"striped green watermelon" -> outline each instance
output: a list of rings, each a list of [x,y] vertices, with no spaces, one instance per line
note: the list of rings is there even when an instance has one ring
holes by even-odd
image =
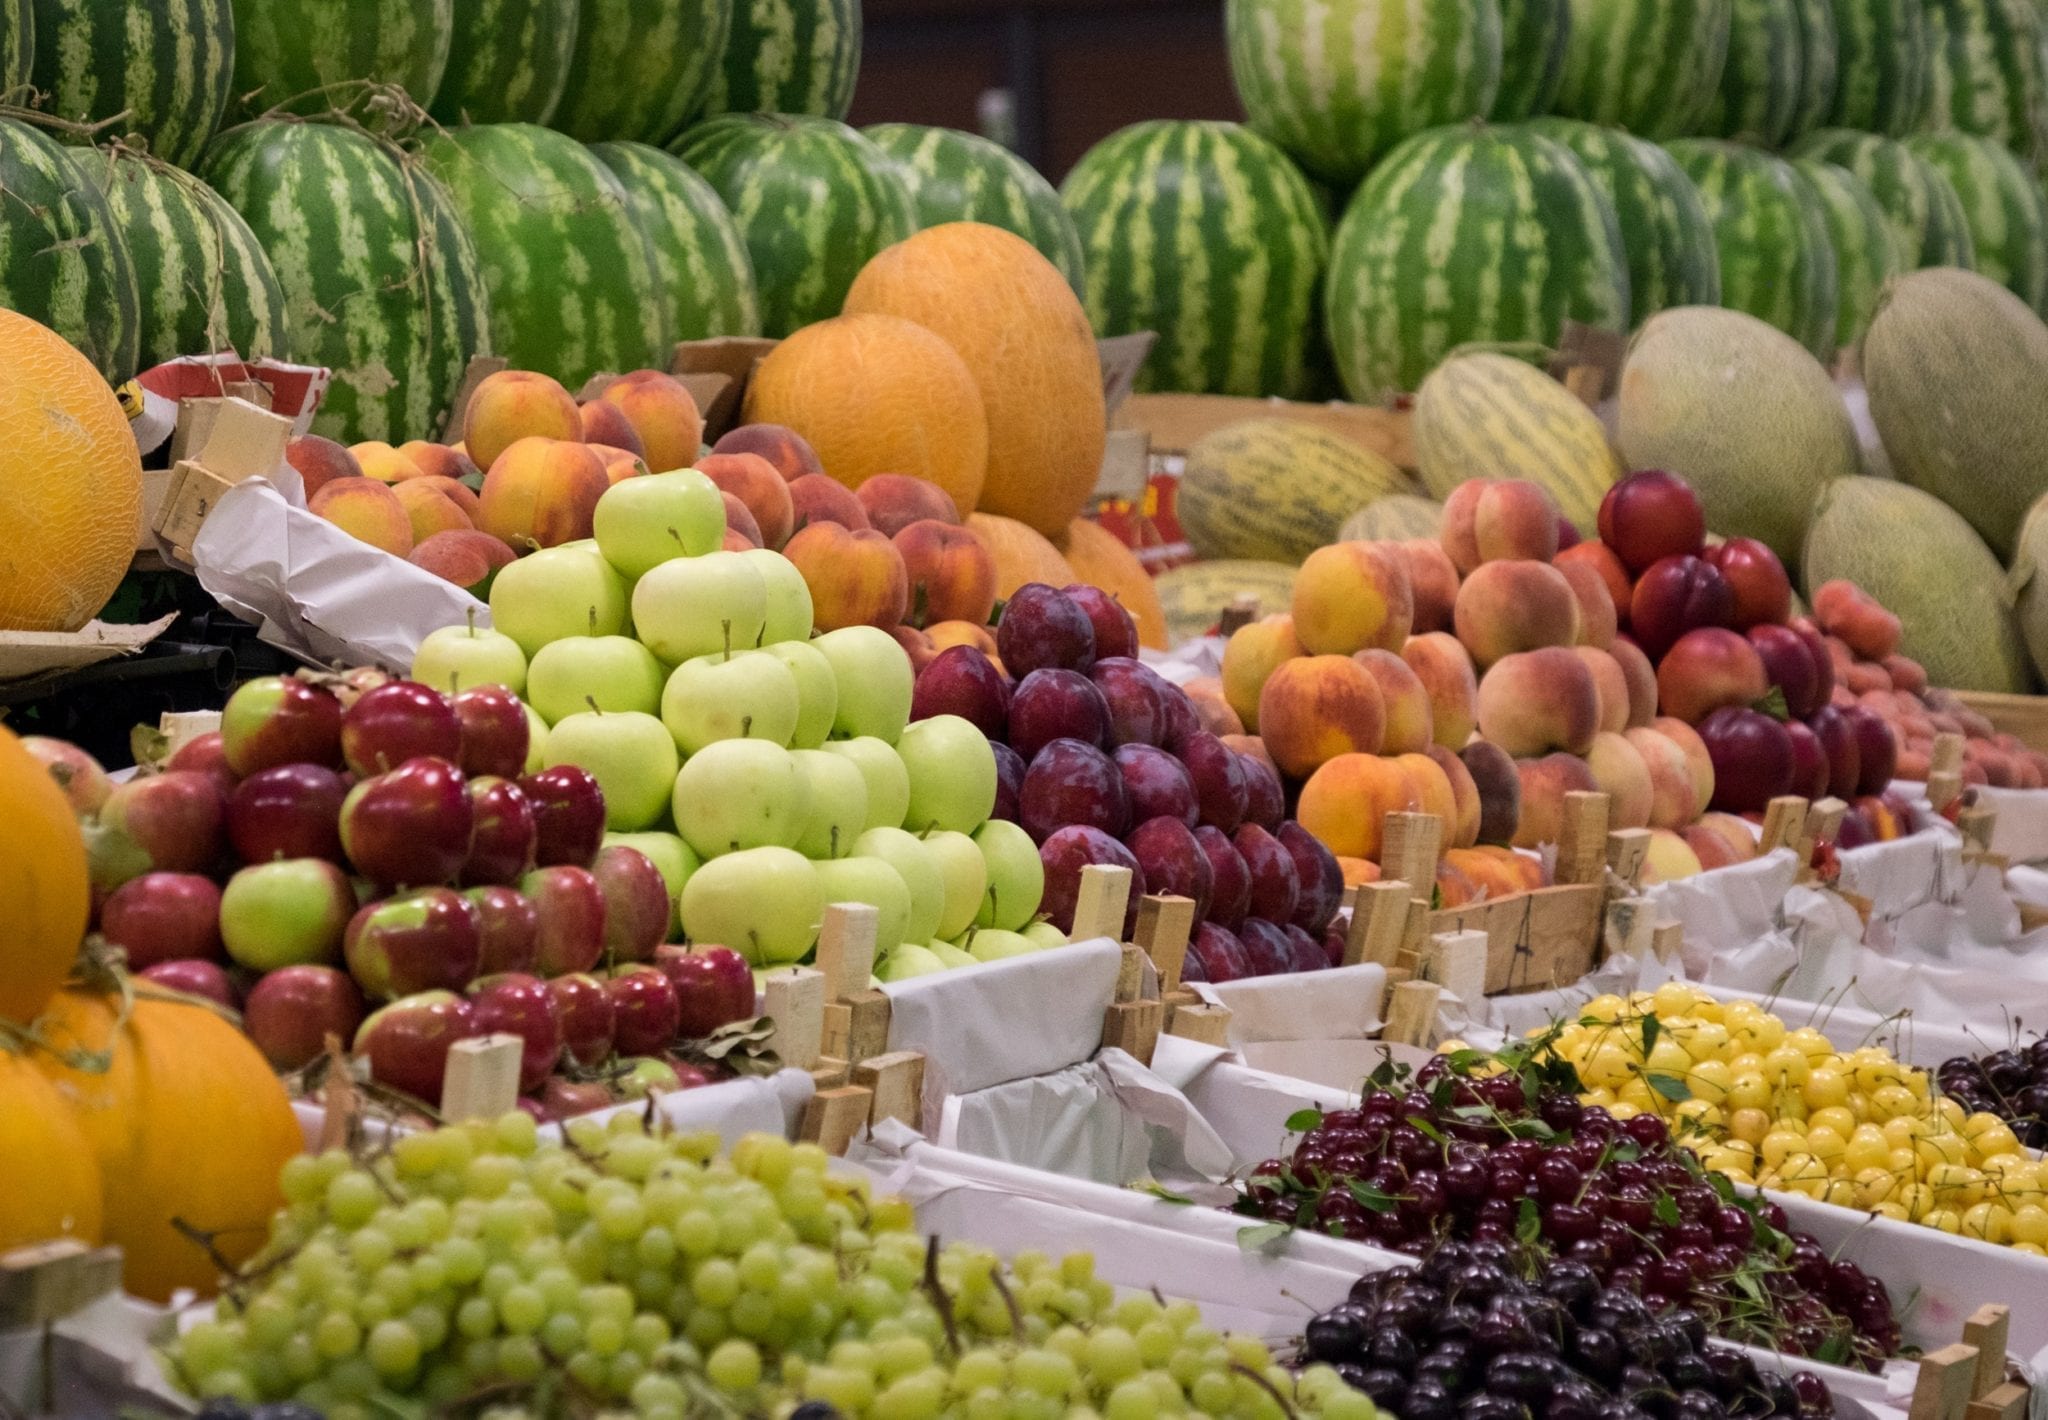
[[[695,126],[673,145],[671,150],[709,181],[726,203],[747,243],[761,303],[763,334],[779,339],[803,325],[838,314],[855,276],[873,255],[918,230],[910,193],[889,156],[864,136],[835,120],[803,116],[727,114]]]
[[[1079,236],[1058,192],[1027,162],[990,140],[954,129],[906,124],[880,124],[862,131],[895,161],[912,199],[919,228],[968,219],[1004,228],[1028,240],[1057,267],[1079,294],[1084,291],[1082,255]]]
[[[1564,75],[1553,109],[1557,114],[1618,126],[1644,137],[1663,138],[1693,132],[1709,111],[1721,82],[1731,37],[1732,0],[1571,0],[1571,21]]]
[[[1801,78],[1787,138],[1788,142],[1824,125],[1835,98],[1839,77],[1839,45],[1836,31],[1835,0],[1793,0],[1800,27]]]
[[[431,105],[445,71],[453,34],[453,0],[327,0],[313,5],[301,0],[232,0],[234,27],[234,90],[242,112],[254,115],[282,106],[298,112],[316,113],[354,101],[363,82],[402,87],[416,104]]]
[[[147,368],[181,356],[232,349],[246,358],[286,357],[285,299],[270,259],[240,214],[200,179],[156,159],[126,151],[85,156],[79,161],[104,192],[135,267],[139,304],[139,367]]]
[[[1835,261],[1837,277],[1837,302],[1833,346],[1838,350],[1858,345],[1868,328],[1885,285],[1899,272],[1899,260],[1890,224],[1867,184],[1843,167],[1810,158],[1792,159],[1793,165],[1818,194]]]
[[[1946,178],[1901,142],[1865,133],[1830,128],[1809,136],[1792,150],[1795,156],[1812,157],[1844,167],[1864,181],[1890,220],[1902,271],[1934,266],[1973,267],[1975,259],[1973,239],[1958,196]]]
[[[1975,270],[2004,285],[2039,312],[2048,312],[2048,201],[2039,182],[2009,150],[1990,140],[1960,133],[1920,134],[1906,141],[1909,148],[1947,180],[1956,193],[1972,239]]]
[[[584,142],[627,141],[664,145],[700,110],[730,31],[734,0],[581,0],[581,16],[568,81],[552,120],[553,126]]]
[[[431,105],[432,116],[442,124],[522,122],[546,124],[553,115],[568,81],[583,0],[454,0],[454,32],[464,40],[452,47],[444,77]],[[477,42],[470,37],[486,37],[489,42]]]
[[[110,138],[138,135],[156,157],[183,167],[194,162],[218,126],[227,104],[234,73],[235,28],[229,0],[32,0],[36,40],[32,83],[45,95],[43,106],[64,119],[92,123],[125,115],[102,136]]]
[[[1500,86],[1489,117],[1496,122],[1513,122],[1549,112],[1562,78],[1571,25],[1570,0],[1501,0],[1503,65]]]
[[[34,59],[34,30],[35,0],[0,0],[0,93],[17,90],[30,82]]]
[[[1455,125],[1413,137],[1387,156],[1355,194],[1333,238],[1325,305],[1327,335],[1344,384],[1355,400],[1376,401],[1388,390],[1412,390],[1455,347],[1473,342],[1557,344],[1567,320],[1622,331],[1629,321],[1629,277],[1614,209],[1569,149],[1525,128]]]
[[[1839,75],[1827,122],[1831,127],[1899,137],[1913,130],[1924,107],[1929,65],[1929,41],[1923,0],[1833,0]]]
[[[445,190],[416,161],[384,142],[348,128],[288,120],[262,120],[227,131],[210,148],[200,174],[244,219],[271,259],[284,296],[286,341],[293,359],[330,367],[333,378],[314,422],[314,431],[344,441],[399,441],[432,435],[441,425],[471,356],[491,349],[488,297],[476,253]]]
[[[693,340],[721,336],[758,336],[760,329],[758,298],[744,240],[720,197],[701,176],[668,152],[637,143],[592,144],[590,152],[608,169],[626,195],[628,208],[651,243],[657,287],[669,295],[672,306],[671,340]]]
[[[1551,118],[1532,121],[1530,128],[1570,148],[1615,210],[1628,267],[1631,300],[1630,327],[1635,328],[1664,308],[1720,303],[1719,257],[1711,225],[1694,184],[1661,147],[1617,130],[1570,119]]]
[[[1254,129],[1275,142],[1313,175],[1332,185],[1350,187],[1397,143],[1425,129],[1487,115],[1496,101],[1503,69],[1503,40],[1499,0],[1226,0],[1225,19],[1232,79]]]
[[[668,294],[656,280],[654,251],[617,180],[587,149],[565,135],[532,125],[503,124],[444,131],[426,138],[421,157],[449,195],[475,246],[489,294],[494,349],[516,368],[544,372],[575,391],[595,375],[667,366],[673,324]]]
[[[1837,281],[1834,256],[1818,196],[1788,162],[1758,150],[1717,139],[1676,140],[1666,147],[1696,185],[1715,232],[1720,261],[1723,306],[1756,316],[1791,336],[1823,360],[1831,359],[1836,351]]]
[[[1702,132],[1771,148],[1781,145],[1791,130],[1804,79],[1803,34],[1795,0],[1733,0],[1729,48],[1720,87],[1703,121]]]
[[[704,111],[708,115],[730,112],[773,112],[843,119],[851,106],[862,51],[862,14],[860,0],[733,0],[733,15],[720,66],[713,72]]]
[[[0,272],[0,305],[48,326],[80,350],[111,383],[126,381],[137,369],[139,317],[135,273],[119,227],[98,187],[87,178],[78,155],[72,154],[38,128],[13,118],[0,117]]]
[[[1928,131],[1954,130],[1992,138],[2033,162],[2048,151],[2048,75],[2044,75],[2042,36],[2043,17],[2036,0],[1926,0],[1930,61],[1926,107],[1919,126]]]
[[[1300,398],[1310,387],[1306,358],[1328,252],[1328,221],[1307,181],[1279,148],[1240,124],[1152,120],[1112,134],[1085,154],[1062,184],[1062,197],[1080,230],[1088,274],[1085,303],[1092,324],[1102,336],[1154,330],[1161,339],[1140,375],[1139,389]]]

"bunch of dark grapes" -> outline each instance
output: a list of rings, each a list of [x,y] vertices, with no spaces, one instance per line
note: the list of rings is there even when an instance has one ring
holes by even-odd
[[[2007,1121],[2023,1145],[2035,1150],[2048,1149],[2048,1036],[2040,1037],[2023,1046],[2017,1045],[1978,1058],[1956,1057],[1941,1063],[1936,1076],[1940,1089],[1969,1111],[1992,1113]]]
[[[1238,1212],[1420,1255],[1451,1239],[1512,1245],[1534,1256],[1581,1262],[1602,1287],[1638,1298],[1652,1314],[1693,1311],[1723,1336],[1827,1361],[1876,1367],[1901,1347],[1901,1333],[1884,1284],[1852,1263],[1832,1261],[1810,1236],[1790,1232],[1785,1212],[1773,1203],[1745,1199],[1672,1142],[1663,1121],[1647,1113],[1624,1120],[1580,1103],[1570,1083],[1548,1079],[1539,1065],[1482,1078],[1459,1074],[1440,1056],[1407,1083],[1384,1069],[1357,1106],[1311,1120],[1291,1157],[1263,1162],[1248,1179]]]
[[[1308,1323],[1303,1348],[1306,1359],[1328,1363],[1385,1411],[1410,1420],[1816,1420],[1833,1416],[1832,1397],[1817,1375],[1762,1372],[1740,1351],[1708,1345],[1705,1318],[1683,1307],[1658,1315],[1644,1299],[1619,1287],[1603,1287],[1593,1268],[1578,1260],[1553,1258],[1534,1265],[1533,1281],[1522,1273],[1532,1265],[1529,1253],[1500,1241],[1442,1242],[1416,1264],[1362,1277],[1346,1301]]]

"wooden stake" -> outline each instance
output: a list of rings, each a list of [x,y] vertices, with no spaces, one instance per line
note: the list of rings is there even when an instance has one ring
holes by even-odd
[[[1651,837],[1648,829],[1623,829],[1610,832],[1607,839],[1606,854],[1607,868],[1632,891],[1639,887]]]
[[[821,1048],[825,1056],[846,1061],[853,1065],[886,1052],[892,1017],[891,1003],[885,991],[870,989],[859,992],[846,1000],[825,1004],[821,1012],[822,1028]]]
[[[1971,1402],[1965,1409],[1965,1420],[2026,1420],[2030,1395],[2028,1387],[2018,1383],[2006,1383],[1997,1386]]]
[[[1151,1062],[1164,1022],[1164,1007],[1159,1000],[1140,1000],[1113,1004],[1106,1009],[1102,1042],[1103,1049],[1114,1048],[1121,1049],[1146,1065]]]
[[[1488,958],[1489,937],[1484,931],[1464,931],[1437,935],[1430,940],[1424,964],[1427,976],[1470,1007],[1483,1000]]]
[[[1555,882],[1559,885],[1598,885],[1603,883],[1607,865],[1607,838],[1610,808],[1607,794],[1586,791],[1573,791],[1566,794],[1557,855]]]
[[[1128,868],[1113,865],[1091,864],[1081,870],[1070,943],[1104,937],[1121,942],[1133,875]]]
[[[448,1051],[440,1109],[445,1122],[456,1123],[472,1119],[493,1120],[517,1107],[524,1041],[519,1035],[495,1034],[456,1042]]]
[[[1985,1395],[2005,1381],[2007,1352],[2009,1348],[2010,1307],[2000,1304],[1986,1304],[1978,1309],[1965,1323],[1962,1341],[1977,1348],[1979,1353],[1971,1391],[1972,1400]]]
[[[1428,900],[1423,897],[1411,897],[1407,900],[1399,963],[1413,972],[1419,972],[1430,931],[1431,908]]]
[[[1684,924],[1677,922],[1660,922],[1651,929],[1651,951],[1660,962],[1673,963],[1681,959],[1684,937]]]
[[[874,971],[879,915],[878,909],[866,903],[835,903],[825,907],[816,954],[816,967],[824,976],[827,1002],[843,1001],[870,990]]]
[[[167,758],[196,738],[220,729],[223,714],[219,711],[165,712],[160,715],[159,731],[165,738],[164,752]]]
[[[1639,897],[1616,898],[1608,906],[1603,922],[1603,959],[1621,955],[1631,956],[1641,962],[1653,951],[1655,924],[1653,907],[1647,899]]]
[[[1127,943],[1122,947],[1117,978],[1114,985],[1112,999],[1117,1002],[1128,1002],[1138,1000],[1142,996],[1143,966],[1146,959],[1144,952],[1135,945]]]
[[[1136,928],[1135,942],[1151,959],[1158,975],[1162,996],[1179,989],[1189,941],[1193,930],[1196,903],[1191,899],[1167,894],[1149,894],[1140,900]]]
[[[76,1239],[60,1239],[22,1248],[0,1255],[0,1332],[45,1325],[75,1313],[121,1287],[122,1254],[117,1247],[92,1249]]]
[[[1254,593],[1238,593],[1220,613],[1218,625],[1220,637],[1227,640],[1237,631],[1257,620],[1260,612],[1260,598]]]
[[[1909,1420],[1961,1420],[1971,1399],[1978,1358],[1977,1348],[1961,1343],[1955,1343],[1922,1356],[1918,1377],[1909,1408]]]
[[[1384,880],[1360,887],[1347,938],[1343,965],[1350,966],[1368,963],[1389,967],[1397,965],[1406,926],[1410,889],[1405,882]]]
[[[868,1121],[874,1100],[872,1092],[864,1088],[850,1085],[817,1092],[808,1103],[798,1131],[799,1141],[817,1143],[830,1155],[841,1156]]]
[[[1808,816],[1808,801],[1798,796],[1788,795],[1770,799],[1764,817],[1758,851],[1758,857],[1766,856],[1780,847],[1792,847]]]
[[[1434,982],[1405,981],[1394,988],[1389,1002],[1386,1025],[1382,1033],[1383,1039],[1391,1042],[1426,1047],[1433,1032],[1442,988]]]
[[[809,1071],[823,1052],[826,979],[824,972],[798,967],[769,974],[763,986],[764,1012],[775,1025],[769,1044],[785,1067]]]
[[[1382,856],[1383,879],[1408,883],[1411,895],[1428,901],[1433,893],[1442,837],[1442,824],[1434,815],[1415,813],[1389,813],[1384,820]]]
[[[1167,1033],[1183,1038],[1217,1046],[1227,1046],[1231,1013],[1227,1008],[1203,1004],[1173,1006],[1167,1025]]]
[[[854,1064],[852,1074],[853,1084],[873,1093],[869,1121],[871,1125],[886,1119],[898,1119],[915,1129],[920,1127],[922,1091],[926,1059],[921,1052],[906,1051],[878,1055]]]
[[[1961,810],[1956,818],[1956,825],[1963,838],[1966,858],[1973,852],[1981,855],[1990,853],[1996,825],[1997,811],[1986,805],[1975,805]]]

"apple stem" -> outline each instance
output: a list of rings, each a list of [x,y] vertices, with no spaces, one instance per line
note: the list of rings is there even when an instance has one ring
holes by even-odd
[[[743,716],[742,725],[742,734],[741,738],[749,738],[751,734],[752,715]]]
[[[467,629],[470,637],[474,638],[477,632],[476,621],[476,607],[471,607],[466,610]]]
[[[593,695],[586,695],[584,698],[592,713],[601,715],[603,713]]]
[[[683,540],[679,532],[675,527],[671,526],[666,529],[668,534],[678,547],[686,551],[686,547]]]
[[[721,622],[724,642],[724,658],[729,662],[732,652],[732,623],[729,618]]]
[[[593,604],[588,610],[588,622],[590,629],[589,634],[596,637],[597,631],[598,619],[596,609]]]
[[[830,830],[830,837],[831,857],[836,859],[839,855],[838,848],[841,829],[835,823]]]

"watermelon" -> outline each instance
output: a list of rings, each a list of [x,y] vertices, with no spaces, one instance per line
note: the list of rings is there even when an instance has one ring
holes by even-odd
[[[574,391],[599,372],[619,373],[667,364],[672,323],[667,294],[656,281],[654,252],[619,183],[589,151],[565,135],[531,125],[504,124],[445,131],[427,138],[421,156],[449,194],[473,241],[489,293],[494,349],[516,368],[547,373]]]
[[[417,105],[432,104],[447,64],[453,33],[453,0],[330,0],[311,6],[300,0],[233,0],[234,50],[233,92],[243,113],[253,115],[281,107],[310,114],[345,105],[360,95],[349,92],[365,83],[401,86]]]
[[[240,215],[200,179],[146,155],[119,150],[84,160],[90,177],[103,189],[135,268],[139,303],[139,368],[148,368],[184,355],[208,354],[227,347],[250,359],[287,356],[284,296],[270,259]]]
[[[1329,244],[1328,220],[1309,184],[1280,149],[1247,128],[1228,122],[1151,121],[1124,128],[1090,149],[1066,178],[1061,192],[1080,232],[1089,270],[1084,302],[1098,335],[1156,331],[1161,339],[1139,376],[1138,389],[1300,398],[1312,384],[1306,361]]]
[[[772,112],[844,119],[850,107],[861,57],[863,17],[859,0],[734,0],[731,24],[720,64],[713,71],[704,109],[706,114]]]
[[[0,0],[0,92],[17,90],[30,81],[34,58],[34,30],[35,0]]]
[[[1900,270],[1896,245],[1889,222],[1867,184],[1846,169],[1813,158],[1799,158],[1792,163],[1818,194],[1836,264],[1837,304],[1833,344],[1837,350],[1856,346],[1867,330],[1884,287]]]
[[[1776,149],[1791,131],[1805,78],[1801,18],[1793,0],[1733,0],[1729,48],[1720,87],[1705,117],[1702,132]]]
[[[1425,129],[1488,115],[1496,100],[1503,72],[1503,38],[1499,0],[1226,0],[1225,18],[1231,75],[1252,127],[1284,149],[1312,175],[1334,186],[1351,187],[1393,146]]]
[[[1489,117],[1496,122],[1512,122],[1548,112],[1561,82],[1571,23],[1569,0],[1501,0],[1503,65],[1500,86]]]
[[[671,337],[680,340],[760,334],[758,299],[744,240],[718,195],[705,180],[671,153],[636,143],[593,144],[590,152],[608,169],[626,195],[628,208],[651,243],[657,287],[668,294],[673,305]]]
[[[1813,134],[1793,147],[1793,156],[1812,157],[1844,167],[1864,181],[1890,220],[1902,271],[1934,266],[1974,266],[1973,238],[1956,191],[1944,176],[1901,142],[1870,134],[1830,128]]]
[[[2037,311],[2048,315],[2048,202],[2038,181],[2009,150],[1991,140],[1960,133],[1915,135],[1906,145],[1946,180],[1958,196],[1971,237],[1975,270],[2005,286]]]
[[[1631,329],[1663,309],[1677,306],[1718,304],[1720,297],[1719,257],[1711,225],[1694,184],[1662,148],[1617,130],[1568,119],[1540,119],[1529,125],[1536,131],[1570,148],[1616,212],[1629,272]]]
[[[1793,337],[1819,358],[1831,359],[1836,351],[1837,281],[1834,256],[1818,196],[1788,162],[1758,150],[1720,140],[1688,139],[1667,144],[1668,150],[1695,183],[1714,229],[1719,254],[1723,306],[1756,316]]]
[[[1926,0],[1930,59],[1926,107],[1920,118],[1920,128],[1930,131],[1955,130],[1991,138],[2031,161],[2048,151],[2048,75],[2044,75],[2042,37],[2043,17],[2036,0]]]
[[[33,85],[45,95],[43,106],[64,119],[92,124],[124,114],[103,136],[142,138],[153,155],[182,167],[194,162],[218,126],[227,104],[234,72],[235,27],[229,0],[31,0],[35,12]]]
[[[210,148],[200,174],[241,215],[270,257],[285,299],[286,343],[294,359],[331,368],[332,379],[313,425],[315,432],[346,442],[407,440],[437,433],[472,356],[490,349],[488,296],[474,248],[444,188],[414,160],[385,142],[348,128],[286,120],[262,120],[229,130]]]
[[[0,205],[0,305],[45,324],[82,352],[111,383],[126,381],[137,369],[139,318],[135,273],[120,228],[99,188],[87,179],[80,161],[36,126],[0,116],[0,188],[8,199]]]
[[[747,243],[760,298],[763,334],[777,339],[804,325],[839,313],[853,279],[872,256],[918,229],[909,190],[889,156],[864,136],[834,120],[801,116],[728,114],[711,119],[688,131],[671,150],[705,177],[724,200]]]
[[[1833,0],[1838,70],[1834,99],[1826,120],[1831,127],[1899,137],[1913,130],[1924,106],[1929,67],[1927,22],[1922,0]]]
[[[919,229],[951,221],[971,220],[1001,227],[1027,239],[1060,270],[1079,295],[1083,292],[1083,261],[1079,235],[1057,191],[1028,163],[990,139],[952,129],[908,124],[880,124],[862,132],[895,161],[896,170],[909,189]]]
[[[1529,342],[1554,347],[1567,320],[1622,331],[1629,317],[1629,277],[1614,209],[1569,149],[1525,128],[1457,125],[1415,136],[1390,153],[1355,194],[1333,238],[1325,307],[1328,338],[1345,387],[1355,399],[1374,403],[1389,389],[1412,390],[1449,351],[1471,342]]]
[[[444,76],[430,108],[433,118],[446,125],[516,122],[547,123],[555,112],[569,77],[582,0],[454,0],[454,32],[465,37],[489,36],[489,43],[464,42],[452,48]]]
[[[1787,142],[1825,125],[1839,82],[1839,47],[1836,33],[1835,0],[1793,0],[1799,18],[1801,75]]]
[[[734,0],[581,0],[581,17],[566,87],[551,123],[583,142],[632,141],[661,145],[671,140],[700,109],[731,28]]]
[[[1553,109],[1557,114],[1618,126],[1644,137],[1663,138],[1694,132],[1711,107],[1721,82],[1730,42],[1732,0],[1571,0],[1570,32],[1563,77]]]

